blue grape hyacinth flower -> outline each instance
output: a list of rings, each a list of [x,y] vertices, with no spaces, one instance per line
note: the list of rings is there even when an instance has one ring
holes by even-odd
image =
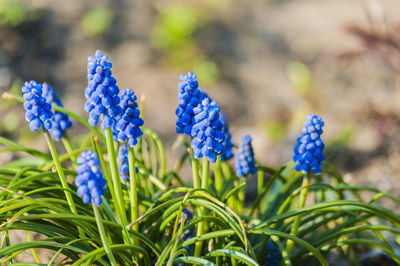
[[[186,208],[183,208],[182,211],[183,216],[184,220],[184,225],[185,225],[190,222],[193,218],[193,214]],[[182,240],[186,240],[194,236],[195,229],[194,227],[190,227],[190,228],[183,232],[182,236],[181,237]],[[180,225],[181,221],[180,219],[178,226],[178,231]],[[182,216],[181,217],[182,219]]]
[[[223,154],[225,150],[223,143],[225,137],[223,131],[223,124],[220,119],[220,108],[215,101],[211,101],[209,98],[205,98],[198,106],[193,109],[194,113],[194,122],[191,133],[193,138],[191,144],[194,153],[194,157],[197,159],[204,157],[205,155],[210,162],[215,163],[217,156]]]
[[[229,125],[228,127],[227,119],[225,114],[220,114],[220,119],[223,125],[223,131],[225,138],[223,142],[223,144],[225,148],[225,152],[222,154],[221,155],[221,160],[223,161],[231,159],[234,155],[232,150],[234,146],[231,140],[231,134],[229,130]]]
[[[123,180],[123,181],[128,182],[129,180],[129,168],[128,153],[128,149],[127,145],[124,144],[120,146],[118,154],[119,167],[119,171],[120,175]],[[138,167],[135,167],[135,171],[137,174],[138,170]]]
[[[202,91],[199,87],[196,74],[189,71],[187,75],[182,74],[180,78],[182,82],[179,84],[178,99],[178,106],[175,113],[177,117],[176,128],[176,132],[179,134],[185,134],[190,137],[192,131],[194,111],[193,110],[197,105],[201,103],[203,99],[208,98],[207,94]]]
[[[195,229],[195,227],[193,226],[184,231],[181,237],[181,240],[184,241],[188,240],[194,237]],[[183,216],[184,220],[184,225],[188,224],[193,218],[193,214],[186,208],[183,208],[182,211]],[[190,247],[191,246],[186,246],[185,248],[189,255],[191,255],[192,251]],[[179,221],[177,230],[179,231],[180,226],[181,222],[182,216],[181,216]],[[183,263],[179,263],[178,266],[185,266],[188,264]]]
[[[122,108],[122,115],[117,118],[117,122],[115,127],[115,131],[116,139],[123,143],[126,139],[128,144],[132,147],[137,144],[137,139],[143,135],[142,131],[140,128],[144,122],[140,115],[140,110],[138,109],[137,98],[132,89],[127,89],[122,92],[121,96]]]
[[[49,130],[54,139],[59,140],[63,137],[63,135],[64,131],[72,126],[72,123],[68,115],[60,112],[55,111],[52,120],[52,128]],[[62,107],[63,107],[63,105],[61,101],[57,96],[55,91],[49,84],[45,83],[43,83],[42,93],[43,97],[45,97],[49,103]]]
[[[274,242],[270,241],[268,241],[267,244],[266,249],[264,254],[263,265],[274,266],[280,266],[281,264],[282,259],[282,255],[280,251]]]
[[[294,153],[293,160],[296,164],[295,169],[296,171],[300,171],[306,173],[310,171],[315,174],[321,173],[321,166],[325,158],[323,152],[325,146],[321,138],[321,134],[323,133],[322,127],[324,126],[324,123],[320,116],[314,115],[307,115],[306,120],[302,129],[302,134],[297,140],[298,144],[294,148]]]
[[[36,131],[42,127],[47,130],[52,129],[52,123],[51,121],[54,114],[52,110],[52,106],[46,98],[42,96],[43,89],[43,85],[33,80],[28,82],[26,82],[22,88],[23,96],[25,101],[23,105],[26,111],[25,117],[28,122],[30,122],[30,127],[31,131]]]
[[[112,63],[108,61],[108,56],[102,54],[101,50],[97,50],[94,57],[90,56],[88,59],[88,77],[87,75],[88,85],[85,91],[85,95],[87,100],[85,104],[85,110],[90,113],[88,121],[91,126],[96,126],[101,117],[101,126],[103,129],[108,128],[112,128],[116,118],[121,114],[122,110],[120,104],[119,89],[116,83],[116,79],[112,75],[111,66],[112,68]]]
[[[88,204],[92,201],[98,207],[102,204],[102,200],[101,196],[105,195],[106,182],[100,170],[99,164],[100,164],[96,154],[92,151],[83,151],[80,155],[77,160],[78,165],[77,170],[78,175],[75,180],[75,183],[78,187],[77,192],[78,196],[83,198],[83,203]]]
[[[235,165],[236,171],[237,176],[242,177],[251,174],[253,174],[257,171],[255,161],[254,153],[252,145],[252,139],[250,135],[246,135],[241,138],[241,141],[236,157]]]

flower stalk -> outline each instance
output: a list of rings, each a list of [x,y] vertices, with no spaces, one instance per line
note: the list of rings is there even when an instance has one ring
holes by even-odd
[[[54,162],[55,167],[59,176],[62,187],[63,187],[65,196],[70,209],[73,214],[77,214],[77,210],[71,194],[69,190],[69,187],[60,161],[55,147],[54,142],[48,130],[43,129],[44,135],[51,154]],[[79,234],[81,238],[85,237],[85,234],[83,230],[79,227],[78,228]]]
[[[134,222],[138,217],[138,207],[137,186],[137,181],[135,167],[135,153],[133,147],[128,146],[128,152],[129,170],[130,168],[129,175],[130,193],[131,215],[131,222]],[[135,223],[132,227],[133,230],[138,231],[139,231],[139,224]],[[135,238],[134,240],[134,244],[137,244],[137,240]]]
[[[100,212],[97,206],[94,205],[96,204],[92,204],[95,217],[101,240],[106,253],[110,261],[110,263],[112,266],[116,266],[117,264],[109,244],[107,238],[102,220]]]

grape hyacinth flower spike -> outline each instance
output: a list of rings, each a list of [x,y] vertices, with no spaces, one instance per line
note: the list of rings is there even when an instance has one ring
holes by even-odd
[[[193,124],[194,109],[197,105],[201,103],[203,99],[208,98],[207,94],[202,91],[199,87],[197,80],[197,75],[189,71],[187,75],[182,74],[180,78],[182,82],[179,84],[178,99],[178,106],[175,112],[177,117],[176,128],[176,132],[179,134],[184,134],[190,137]]]
[[[255,162],[254,153],[252,145],[252,140],[250,136],[251,135],[246,135],[242,137],[238,152],[237,152],[235,165],[236,171],[237,176],[242,177],[250,174],[254,174],[257,171]]]
[[[41,127],[46,130],[52,129],[52,123],[51,121],[54,114],[53,113],[51,104],[42,95],[43,89],[43,85],[33,80],[29,82],[25,82],[24,86],[22,87],[23,97],[25,101],[23,105],[26,111],[25,117],[28,122],[30,122],[30,127],[31,131],[37,131]]]
[[[297,140],[298,144],[294,148],[294,153],[293,160],[296,164],[295,169],[296,171],[300,171],[306,173],[310,171],[315,174],[321,174],[321,165],[324,160],[324,156],[323,152],[325,145],[321,139],[321,135],[323,132],[322,128],[324,125],[324,123],[320,116],[314,115],[307,115],[306,120],[302,129],[302,135]]]
[[[83,151],[78,158],[76,162],[80,165],[77,168],[77,172],[78,174],[75,180],[75,183],[78,187],[77,192],[78,196],[83,198],[83,203],[88,204],[93,200],[94,205],[98,207],[102,204],[102,200],[101,196],[105,195],[106,182],[100,170],[99,164],[100,164],[96,154],[92,151]]]
[[[59,140],[63,137],[63,133],[64,133],[66,129],[70,128],[72,125],[72,123],[67,114],[62,113],[55,111],[52,120],[52,128],[49,130],[54,139]],[[60,107],[64,107],[61,101],[57,96],[55,91],[49,84],[45,83],[43,83],[42,94],[46,99],[49,103],[56,105]]]
[[[227,119],[225,114],[221,113],[220,115],[220,119],[223,125],[223,129],[222,131],[224,134],[225,138],[223,142],[223,144],[225,148],[225,152],[222,154],[221,155],[221,160],[224,161],[231,159],[234,155],[232,151],[232,149],[234,146],[232,142],[231,141],[231,134],[229,130],[229,125],[228,127]]]
[[[112,128],[116,118],[120,115],[122,110],[120,104],[119,89],[116,83],[116,79],[112,75],[111,66],[112,68],[112,63],[108,61],[108,56],[102,54],[101,50],[97,50],[94,57],[88,57],[88,67],[87,65],[88,73],[87,77],[88,81],[88,85],[85,91],[85,95],[87,100],[85,104],[85,110],[90,113],[88,121],[90,125],[94,127],[98,124],[98,121],[101,117],[101,126],[103,129],[108,128]]]
[[[225,150],[223,143],[225,137],[222,131],[223,129],[223,124],[220,119],[220,108],[215,101],[211,101],[209,98],[205,98],[198,106],[193,109],[194,113],[194,122],[191,133],[193,138],[191,144],[194,153],[194,157],[197,159],[204,157],[205,155],[210,162],[215,163],[218,155],[222,155]]]
[[[263,259],[264,265],[273,266],[280,266],[281,264],[282,259],[282,255],[275,243],[271,241],[268,241],[266,246],[266,250],[264,254],[264,258]]]
[[[129,171],[128,152],[128,148],[126,144],[124,144],[120,146],[118,155],[119,165],[119,171],[120,175],[123,180],[123,181],[128,182],[129,180]],[[135,171],[137,174],[138,170],[138,167],[135,167]]]
[[[124,142],[126,139],[131,148],[137,144],[137,139],[143,135],[142,131],[140,128],[144,122],[140,115],[140,110],[138,109],[137,98],[132,89],[127,89],[122,92],[121,97],[122,104],[122,115],[118,119],[117,123],[115,127],[115,133],[116,137],[120,142]]]

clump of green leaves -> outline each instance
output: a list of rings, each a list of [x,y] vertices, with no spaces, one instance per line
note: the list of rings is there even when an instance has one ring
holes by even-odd
[[[125,205],[119,206],[108,189],[103,199],[103,205],[97,210],[85,205],[76,193],[76,187],[71,181],[76,177],[76,156],[84,150],[90,149],[97,152],[106,179],[110,177],[109,157],[105,155],[113,145],[106,146],[104,135],[96,128],[90,127],[85,119],[61,107],[53,106],[58,112],[65,112],[88,128],[88,140],[58,155],[63,171],[70,182],[63,188],[60,184],[55,162],[47,152],[34,149],[0,137],[0,142],[3,146],[1,153],[16,152],[24,154],[21,158],[2,166],[0,173],[0,259],[3,264],[17,262],[19,254],[28,249],[32,254],[32,260],[37,264],[60,262],[73,265],[93,264],[98,265],[174,265],[181,263],[204,265],[263,265],[267,244],[271,241],[277,246],[282,256],[282,265],[328,265],[326,259],[330,253],[335,253],[355,264],[358,252],[371,248],[381,249],[396,262],[400,264],[400,260],[390,239],[400,237],[400,216],[376,202],[384,198],[399,206],[400,198],[371,187],[348,185],[332,164],[324,163],[322,175],[306,175],[295,172],[292,162],[277,169],[257,164],[258,186],[251,201],[247,205],[241,196],[251,179],[237,177],[227,161],[210,168],[210,175],[222,180],[224,187],[217,189],[212,179],[208,184],[194,187],[182,179],[180,167],[168,171],[164,147],[158,135],[148,128],[143,128],[144,135],[134,150],[136,157],[135,164],[139,170],[136,176],[139,217],[133,219],[130,206],[131,193],[128,183],[122,183],[121,190]],[[180,144],[187,148],[177,165],[191,164],[194,175],[203,178],[207,164],[200,165],[193,157],[187,142],[183,140]],[[26,242],[13,242],[9,235],[16,230],[26,231],[29,237]],[[182,238],[184,232],[200,226],[204,224],[206,233],[188,238]],[[44,261],[38,252],[39,248],[51,250],[53,255],[50,261]],[[76,213],[70,210],[65,191],[69,192],[76,207]],[[183,207],[193,211],[193,219],[187,221],[183,218]],[[125,227],[119,218],[122,210],[129,224]],[[5,93],[5,99],[23,101],[19,97]],[[42,240],[31,241],[30,233],[38,233]],[[104,227],[103,231],[98,231],[99,220]],[[113,253],[113,259],[106,255],[107,249]],[[200,253],[196,257],[195,249]]]

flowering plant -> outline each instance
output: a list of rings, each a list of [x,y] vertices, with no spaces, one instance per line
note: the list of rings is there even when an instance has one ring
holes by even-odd
[[[327,257],[334,253],[355,264],[360,246],[380,249],[395,262],[400,263],[392,240],[400,237],[400,215],[376,203],[381,198],[387,198],[399,206],[400,198],[373,188],[348,185],[332,165],[324,161],[322,134],[323,121],[319,116],[309,115],[294,150],[293,161],[277,169],[262,165],[256,159],[251,136],[245,135],[236,149],[225,117],[216,102],[200,88],[195,73],[182,75],[178,90],[178,100],[176,129],[180,142],[186,149],[175,169],[167,170],[163,143],[155,132],[143,125],[142,106],[131,89],[120,91],[111,72],[112,65],[107,56],[98,51],[88,61],[88,84],[84,93],[87,100],[84,108],[89,113],[88,120],[64,108],[51,86],[33,81],[25,83],[22,89],[23,97],[5,92],[2,98],[23,103],[31,131],[42,129],[51,154],[33,149],[1,137],[0,143],[8,147],[1,152],[20,152],[40,160],[4,164],[0,170],[0,262],[17,265],[19,253],[27,250],[32,253],[32,261],[25,265],[63,265],[67,264],[78,265],[264,265],[328,265]],[[72,122],[82,124],[87,128],[89,141],[73,147],[66,131],[72,126]],[[17,230],[26,231],[27,241],[15,242],[10,235]],[[191,178],[181,175],[181,166],[188,163],[192,170]],[[64,154],[54,146],[54,140],[61,140],[65,148]],[[39,253],[43,249],[52,250],[51,258],[47,260]],[[32,240],[32,234],[40,235],[40,240]],[[252,200],[246,200],[246,192],[253,195]],[[247,185],[256,182],[253,190]],[[372,193],[366,198],[365,191]]]

